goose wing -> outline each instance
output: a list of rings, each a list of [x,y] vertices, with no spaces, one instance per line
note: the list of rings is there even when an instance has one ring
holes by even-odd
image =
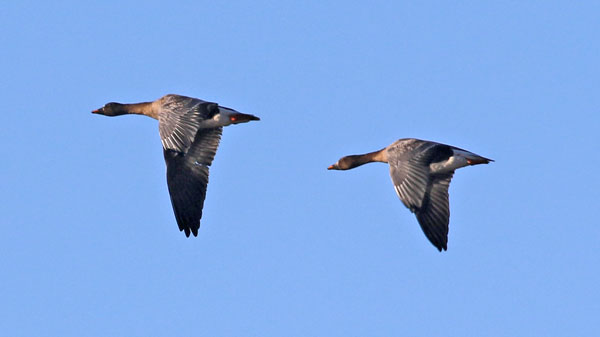
[[[448,174],[432,176],[423,201],[422,207],[415,211],[417,219],[422,229],[426,236],[430,241],[439,251],[443,250],[447,250],[447,246],[449,227],[449,216],[450,218],[448,189],[453,173]]]
[[[404,205],[416,214],[420,226],[427,237],[438,250],[447,249],[447,239],[449,219],[449,212],[448,189],[453,172],[442,174],[430,174],[430,163],[449,158],[452,154],[452,149],[447,145],[417,140],[410,140],[403,143],[393,144],[388,150],[388,159],[390,167],[390,175],[397,194]]]
[[[198,99],[176,95],[167,95],[163,99],[158,117],[159,123],[159,131],[163,148],[183,153],[187,152],[194,140],[202,122],[213,117],[214,115],[219,113],[219,107],[217,103],[206,102]]]
[[[164,149],[164,156],[167,168],[167,182],[172,205],[180,231],[184,231],[189,238],[190,232],[197,237],[209,177],[209,167],[212,163],[219,144],[222,132],[222,127],[206,129],[197,130],[195,137],[185,153],[167,148]]]

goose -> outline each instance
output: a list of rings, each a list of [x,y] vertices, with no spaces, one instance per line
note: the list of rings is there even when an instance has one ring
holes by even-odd
[[[261,120],[257,117],[249,114],[244,114],[218,104],[180,95],[168,94],[154,101],[130,104],[108,103],[101,108],[92,111],[92,113],[111,117],[128,114],[135,114],[144,115],[158,120],[159,132],[162,144],[164,157],[166,164],[166,178],[172,206],[179,229],[185,232],[186,237],[198,235],[209,175],[209,167],[212,163],[220,141],[223,126]]]
[[[424,233],[429,240],[440,252],[447,249],[449,222],[449,202],[448,189],[455,170],[469,165],[487,164],[494,161],[478,155],[469,151],[440,143],[412,138],[406,138],[398,140],[381,150],[365,154],[345,156],[340,159],[334,164],[329,166],[328,170],[348,170],[372,162],[383,162],[389,164],[390,174],[396,193],[402,202],[416,217]]]

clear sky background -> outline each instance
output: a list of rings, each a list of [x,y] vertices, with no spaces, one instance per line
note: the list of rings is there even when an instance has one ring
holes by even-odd
[[[0,196],[0,331],[6,336],[593,336],[600,327],[600,228],[597,216],[599,206],[600,90],[600,5],[596,2],[506,1],[370,2],[200,1],[178,2],[132,1],[85,3],[78,1],[4,1],[0,6],[0,73],[2,182]],[[177,228],[167,192],[164,163],[156,120],[138,116],[110,118],[89,113],[109,102],[148,102],[169,93],[193,96],[262,117],[262,121],[227,127],[212,167],[200,236],[188,239]],[[454,145],[496,160],[493,164],[464,168],[457,172],[450,187],[451,218],[448,251],[440,254],[425,238],[414,216],[397,199],[385,164],[371,164],[346,172],[325,170],[341,156],[378,150],[403,137],[415,137]]]

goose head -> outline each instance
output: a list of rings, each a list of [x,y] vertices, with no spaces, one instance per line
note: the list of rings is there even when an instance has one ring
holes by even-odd
[[[92,111],[92,113],[97,114],[99,114],[107,116],[117,116],[130,113],[125,109],[125,105],[123,104],[118,103],[114,102],[110,102],[105,105],[101,108]]]
[[[351,169],[359,165],[358,162],[359,156],[355,155],[351,155],[353,156],[347,156],[343,157],[337,161],[337,162],[327,168],[329,170],[346,170]]]

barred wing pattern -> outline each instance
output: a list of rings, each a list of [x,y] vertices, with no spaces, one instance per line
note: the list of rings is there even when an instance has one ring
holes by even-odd
[[[209,119],[219,112],[218,104],[204,101],[198,99],[176,95],[166,95],[158,116],[159,124],[159,131],[163,148],[183,153],[186,153],[192,144],[203,120]]]
[[[202,123],[220,112],[218,104],[184,96],[176,95],[166,95],[162,100],[161,108],[158,115],[159,129],[167,170],[167,182],[172,205],[180,231],[185,231],[186,236],[192,235],[197,236],[208,183],[209,167],[212,163],[221,138],[222,127],[210,128],[201,128]]]
[[[417,140],[399,140],[396,146],[391,146],[388,150],[390,173],[396,192],[404,205],[416,214],[418,222],[427,237],[438,250],[447,249],[447,240],[449,220],[449,210],[448,189],[453,173],[437,174],[430,174],[430,164],[449,158],[453,153],[451,147],[442,144]]]

